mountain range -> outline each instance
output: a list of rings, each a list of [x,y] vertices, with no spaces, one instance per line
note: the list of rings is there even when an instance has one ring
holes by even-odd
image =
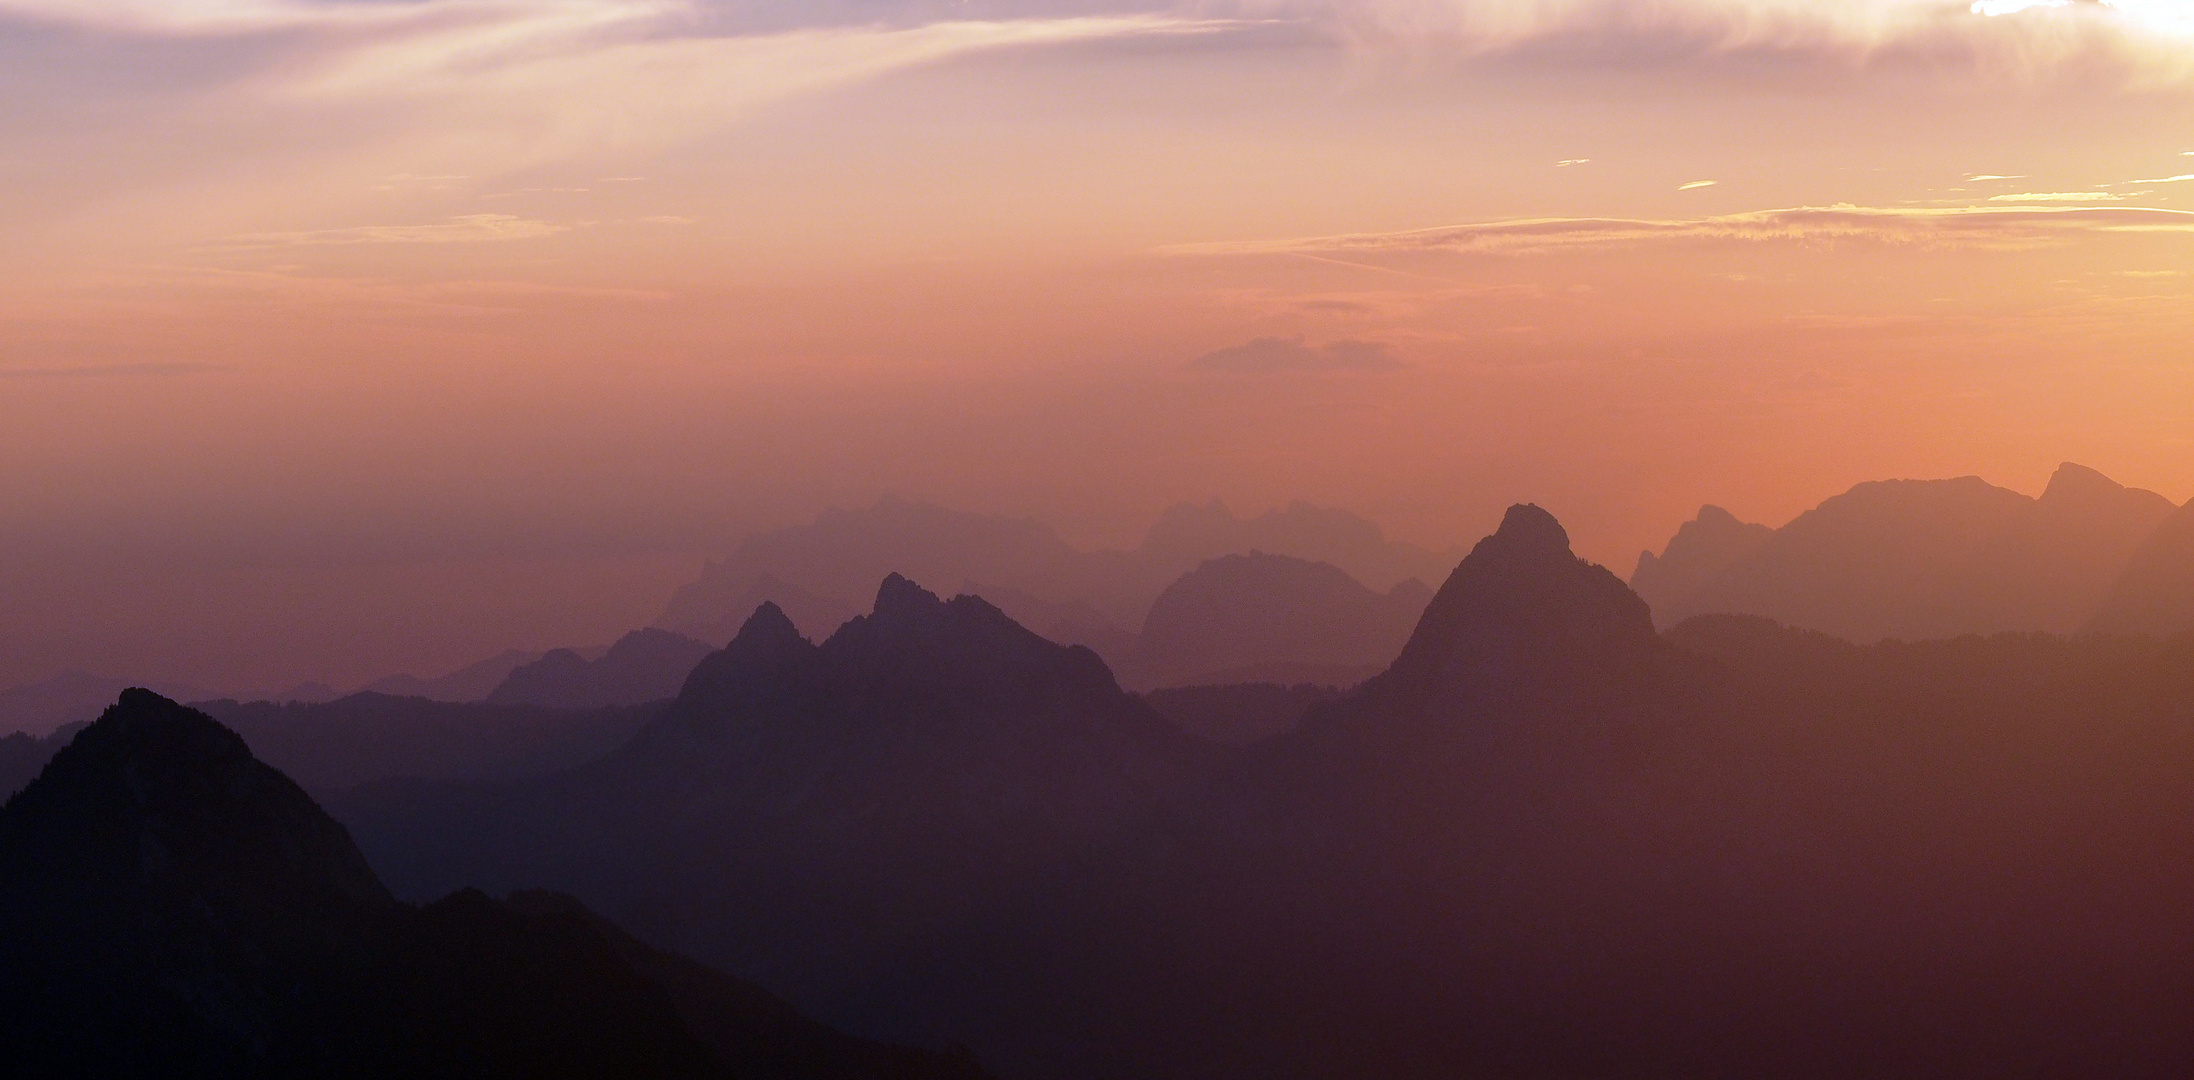
[[[1520,505],[1448,575],[1393,663],[1356,690],[1315,703],[1290,730],[1233,746],[1188,736],[1118,685],[1095,653],[1046,641],[974,596],[943,600],[894,575],[866,614],[815,645],[766,604],[626,746],[557,775],[505,782],[384,782],[340,796],[334,805],[400,895],[426,897],[465,884],[567,890],[658,946],[687,950],[862,1036],[932,1044],[949,1031],[1007,1076],[1045,1077],[2183,1075],[2194,1063],[2183,1019],[2194,1002],[2194,923],[2179,901],[2194,884],[2181,856],[2194,842],[2194,640],[2013,635],[1863,646],[1754,616],[1707,616],[1656,634],[1649,605],[1617,576],[1572,554],[1563,527],[1541,509]]]
[[[534,705],[573,709],[642,704],[674,697],[692,668],[715,649],[698,640],[651,627],[624,635],[597,659],[589,660],[573,649],[555,649],[533,662],[517,666],[484,700],[499,705]]]
[[[2012,631],[2074,632],[2088,626],[2161,632],[2194,628],[2194,594],[2183,586],[2168,616],[2161,607],[2161,577],[2190,564],[2160,550],[2150,556],[2150,578],[2119,583],[2143,547],[2175,513],[2172,503],[2153,492],[2123,487],[2091,469],[2066,462],[2038,499],[1990,485],[1976,477],[1929,481],[1884,481],[1861,484],[1778,528],[1740,522],[1726,511],[1709,505],[1680,529],[1661,554],[1642,553],[1630,580],[1665,629],[1701,613],[1749,613],[1863,642],[1889,638],[1920,640]]]
[[[762,990],[637,942],[568,897],[532,892],[498,901],[468,889],[421,907],[398,903],[384,888],[346,833],[288,778],[255,760],[241,739],[208,717],[143,690],[128,690],[0,810],[0,1031],[10,1073],[51,1077],[619,1076],[624,1077],[979,1078],[972,1059],[893,1048],[846,1037],[803,1018]]]
[[[888,497],[863,510],[830,510],[808,524],[748,536],[726,559],[709,562],[699,578],[674,596],[656,625],[707,640],[724,640],[731,623],[763,601],[776,602],[805,634],[821,639],[855,610],[840,598],[862,596],[890,572],[940,584],[969,583],[984,593],[1017,594],[1047,605],[1082,605],[1087,610],[1072,617],[1086,624],[1091,611],[1111,627],[1139,628],[1149,607],[1168,584],[1207,560],[1254,550],[1332,564],[1381,591],[1412,577],[1427,579],[1445,573],[1460,552],[1437,552],[1386,538],[1377,525],[1349,513],[1299,504],[1243,520],[1216,499],[1205,505],[1182,504],[1165,511],[1135,551],[1078,549],[1040,522],[969,513]],[[1058,630],[1056,623],[1032,622],[1040,633]]]

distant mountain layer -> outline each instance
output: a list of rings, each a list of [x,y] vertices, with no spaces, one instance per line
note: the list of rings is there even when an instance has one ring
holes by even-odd
[[[2194,501],[2190,501],[2161,525],[2133,555],[2096,610],[2087,628],[2099,632],[2168,635],[2194,630]]]
[[[19,731],[39,739],[66,725],[87,723],[97,718],[131,682],[79,672],[69,672],[45,681],[0,691],[0,734]],[[160,687],[180,699],[194,700],[219,696],[193,686],[169,683]]]
[[[341,814],[401,894],[425,898],[461,882],[562,887],[661,946],[685,950],[784,993],[812,1015],[871,1037],[964,1038],[1007,1076],[1063,1078],[1374,1076],[1402,1080],[1479,1076],[1800,1078],[2072,1076],[2171,1078],[2194,1074],[2194,913],[2194,638],[2000,636],[1864,646],[1754,616],[1707,616],[1657,635],[1647,603],[1611,572],[1577,557],[1551,515],[1520,505],[1446,577],[1390,666],[1358,689],[1306,704],[1233,695],[1183,702],[1126,695],[1093,653],[1043,640],[978,598],[942,599],[894,576],[866,614],[816,644],[766,605],[626,747],[563,774],[505,783],[381,783],[342,796]],[[1166,720],[1201,709],[1206,722],[1274,724],[1224,743]]]
[[[1212,558],[1256,550],[1331,564],[1377,589],[1388,589],[1409,578],[1430,579],[1446,574],[1461,552],[1436,552],[1387,539],[1376,525],[1348,513],[1298,504],[1251,519],[1238,518],[1217,500],[1203,506],[1184,504],[1167,510],[1136,551],[1080,551],[1042,523],[969,513],[887,498],[864,510],[830,510],[810,524],[749,536],[729,558],[708,564],[699,579],[675,595],[656,625],[710,641],[726,640],[727,632],[764,600],[778,604],[805,634],[821,639],[855,611],[842,598],[863,596],[891,572],[942,585],[969,583],[969,591],[998,593],[1000,605],[1027,617],[1038,632],[1060,633],[1064,607],[1080,605],[1106,622],[1106,627],[1089,626],[1087,613],[1073,616],[1082,631],[1139,627],[1151,603],[1176,578]]]
[[[387,677],[366,685],[362,691],[396,697],[414,697],[447,702],[466,702],[483,700],[500,685],[518,668],[542,658],[543,653],[517,650],[508,651],[437,677],[421,678],[406,673]]]
[[[573,649],[558,649],[531,663],[519,666],[485,698],[489,704],[584,708],[640,704],[674,697],[695,665],[715,649],[700,641],[660,629],[645,629],[625,635],[600,658],[589,662]]]
[[[528,1077],[537,1076],[866,1078],[979,1077],[973,1062],[849,1039],[804,1019],[763,991],[633,940],[567,897],[525,892],[501,903],[469,889],[419,909],[393,901],[344,831],[282,774],[254,760],[240,739],[204,715],[135,689],[81,734],[0,811],[0,1029],[10,1073],[48,1077]]]
[[[2090,622],[2136,551],[2174,511],[2168,500],[2152,492],[2122,487],[2094,471],[2067,462],[2037,500],[1970,477],[1937,481],[1887,481],[1862,484],[1777,529],[1744,523],[1712,505],[1680,530],[1662,554],[1642,553],[1630,584],[1651,604],[1657,624],[1667,628],[1701,613],[1749,613],[1863,642],[1889,638],[1914,640],[2015,631],[2071,632]]]
[[[1258,681],[1356,683],[1380,671],[1399,654],[1431,596],[1431,590],[1413,577],[1382,596],[1333,565],[1254,551],[1210,560],[1171,584],[1153,604],[1131,652],[1114,659],[1123,681],[1140,688]]]

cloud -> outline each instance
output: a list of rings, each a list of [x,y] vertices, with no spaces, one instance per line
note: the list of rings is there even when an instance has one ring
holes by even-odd
[[[1700,189],[1719,185],[1719,181],[1713,180],[1699,180],[1685,183],[1679,186],[1678,191],[1686,191]]]
[[[1262,9],[1286,12],[1314,3],[1352,39],[1371,45],[1402,45],[1420,53],[1483,55],[1516,52],[1602,57],[1683,59],[1715,54],[1772,53],[1851,66],[1913,59],[1934,66],[2033,78],[2075,67],[2092,73],[2096,59],[2112,62],[2137,84],[2194,81],[2194,60],[2186,47],[2194,37],[2194,12],[2184,0],[2085,0],[1979,9],[1955,0],[1377,0],[1265,0]]]
[[[1398,370],[1408,366],[1393,354],[1391,347],[1384,343],[1358,340],[1338,340],[1319,347],[1310,347],[1302,336],[1292,338],[1257,338],[1245,344],[1215,350],[1190,361],[1187,366],[1193,369],[1250,374],[1273,374],[1293,372],[1370,372]]]
[[[231,238],[226,247],[273,247],[378,244],[439,244],[507,241],[539,238],[568,231],[570,226],[500,214],[473,214],[454,217],[443,223],[363,226],[304,231],[249,234]]]
[[[226,369],[218,365],[189,362],[136,362],[56,368],[0,368],[0,380],[21,380],[167,377],[218,372]]]
[[[2133,184],[2162,184],[2194,181],[2194,173],[2161,178],[2141,179],[2127,182]]]
[[[1800,243],[1845,241],[2018,249],[2063,241],[2079,233],[2173,232],[2194,234],[2194,212],[2138,207],[2037,207],[1881,208],[1836,206],[1771,210],[1687,220],[1599,218],[1529,219],[1449,226],[1401,232],[1175,246],[1160,251],[1175,256],[1307,255],[1316,257],[1408,253],[1538,254],[1574,248],[1678,242]]]
[[[2074,203],[2122,201],[2126,196],[2122,194],[2090,191],[2076,192],[2033,192],[1997,195],[1990,197],[1990,202],[2035,203]]]
[[[2025,179],[2024,175],[1975,174],[1967,177],[1967,182],[2006,181],[2010,180]]]

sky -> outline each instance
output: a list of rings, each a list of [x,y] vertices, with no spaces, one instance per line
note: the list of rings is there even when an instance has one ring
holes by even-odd
[[[1863,479],[1973,475],[2034,494],[2064,459],[2185,501],[2194,479],[2194,0],[1847,0],[107,0],[0,0],[0,447],[0,686],[72,668],[236,690],[441,670],[512,647],[599,644],[651,619],[674,588],[745,533],[891,494],[1047,520],[1080,544],[1130,546],[1166,504],[1219,497],[1249,513],[1301,499],[1365,513],[1399,537],[1441,547],[1475,540],[1516,500],[1556,511],[1585,555],[1624,571],[1707,501],[1772,525]]]

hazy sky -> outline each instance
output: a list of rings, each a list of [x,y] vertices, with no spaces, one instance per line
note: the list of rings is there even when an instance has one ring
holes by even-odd
[[[1426,544],[1469,542],[1525,498],[1555,510],[1585,553],[1623,570],[1707,500],[1774,524],[1860,479],[1976,474],[2033,493],[2064,458],[2184,501],[2194,482],[2194,0],[1938,3],[1933,0],[1333,0],[1210,2],[473,0],[0,0],[0,492],[0,685],[75,667],[233,688],[446,667],[511,646],[597,643],[652,617],[672,587],[743,532],[891,493],[1038,517],[1089,543],[1129,544],[1164,504],[1219,495],[1244,512],[1302,499],[1352,508]]]

